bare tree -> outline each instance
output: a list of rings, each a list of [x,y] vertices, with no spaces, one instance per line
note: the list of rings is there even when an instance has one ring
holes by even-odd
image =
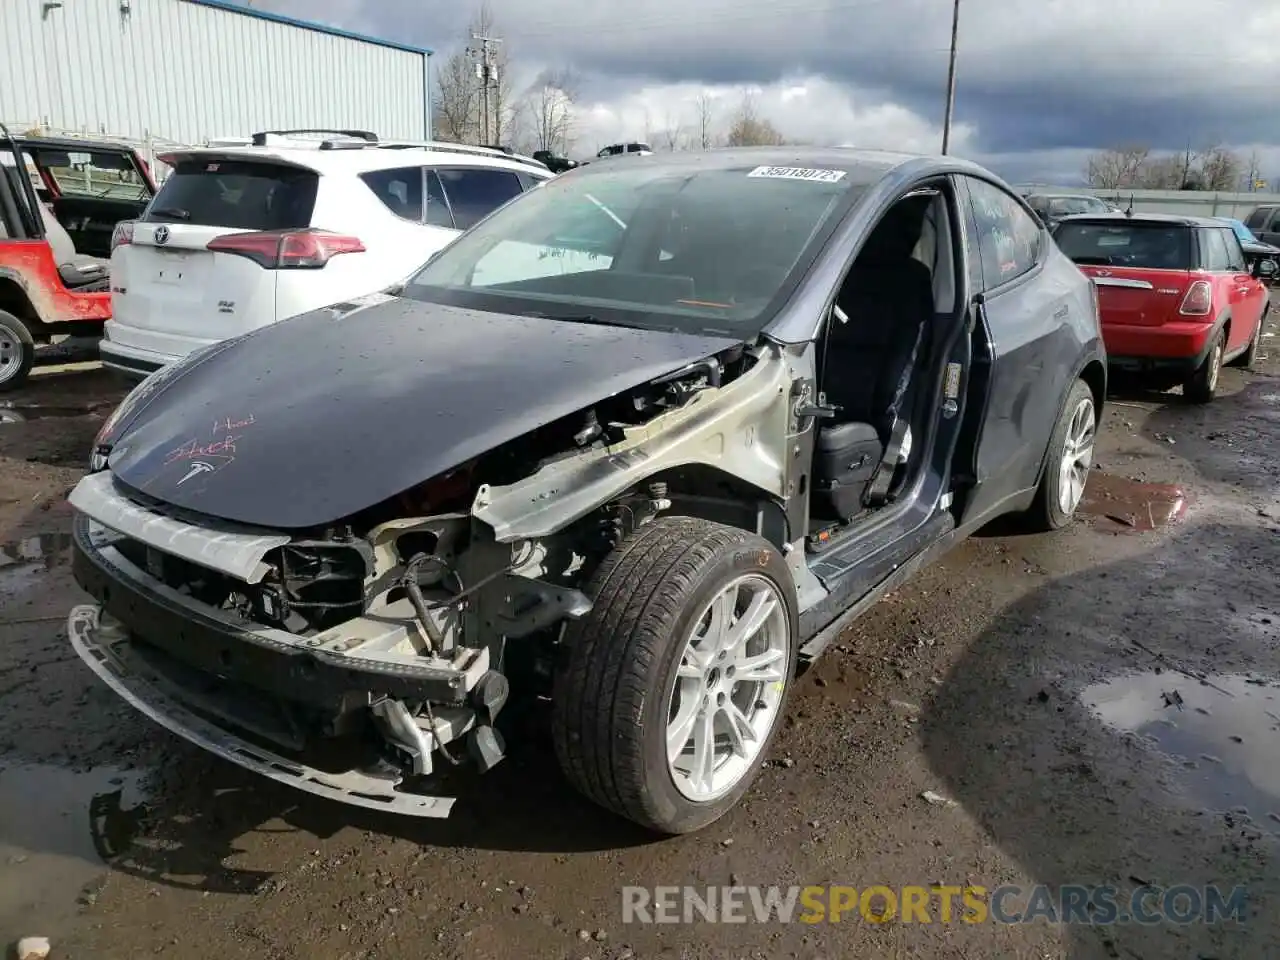
[[[1102,189],[1148,189],[1225,191],[1237,189],[1242,172],[1257,167],[1256,161],[1246,162],[1228,148],[1218,145],[1195,151],[1189,146],[1175,153],[1155,154],[1144,146],[1133,145],[1111,149],[1094,155],[1088,160],[1087,177],[1092,186]]]
[[[783,136],[770,121],[760,116],[754,98],[747,93],[732,118],[727,139],[728,146],[780,145],[786,142]]]
[[[1198,153],[1196,159],[1196,168],[1201,189],[1211,191],[1231,191],[1237,188],[1243,164],[1238,155],[1223,146],[1214,146]]]
[[[1088,158],[1086,169],[1086,177],[1091,186],[1101,189],[1116,189],[1124,187],[1138,187],[1150,156],[1149,148],[1139,145],[1128,145],[1096,153]]]
[[[476,132],[476,119],[479,108],[479,90],[471,60],[465,51],[457,51],[440,64],[437,68],[433,109],[434,121],[434,136],[442,140],[457,142],[469,142]]]
[[[684,140],[683,129],[678,117],[668,113],[664,127],[660,132],[659,144],[660,148],[668,152],[672,152],[682,149]]]
[[[713,99],[708,92],[703,91],[695,101],[700,150],[708,150],[712,145],[714,114],[714,106]]]
[[[577,80],[569,69],[548,70],[542,73],[528,91],[524,100],[524,114],[529,126],[528,137],[538,150],[546,150],[563,155],[569,152],[573,139],[574,105],[577,95]]]
[[[1245,171],[1242,179],[1244,191],[1253,192],[1256,188],[1256,183],[1261,177],[1261,160],[1257,150],[1252,150],[1243,167]]]

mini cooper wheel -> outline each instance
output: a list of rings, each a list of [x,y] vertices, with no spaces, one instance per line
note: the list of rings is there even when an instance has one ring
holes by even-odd
[[[0,310],[0,391],[15,389],[24,382],[34,362],[35,350],[33,339],[27,327],[19,318],[8,312]]]
[[[1193,403],[1202,404],[1211,402],[1215,397],[1221,371],[1226,339],[1226,330],[1219,332],[1215,338],[1204,361],[1183,385],[1183,392],[1186,399]]]
[[[1097,412],[1091,388],[1083,381],[1077,379],[1070,389],[1058,421],[1051,436],[1036,500],[1028,517],[1034,528],[1046,531],[1059,529],[1068,524],[1082,500],[1092,464],[1097,431]]]
[[[1246,350],[1239,357],[1232,361],[1232,365],[1247,369],[1252,369],[1257,359],[1261,337],[1269,315],[1269,303],[1261,315]]]
[[[765,540],[746,531],[694,518],[669,517],[655,520],[624,540],[605,560],[587,588],[596,603],[589,615],[568,625],[554,687],[553,731],[557,756],[569,780],[592,801],[652,830],[669,834],[690,833],[715,821],[735,805],[757,775],[784,710],[797,658],[795,587],[780,552]]]

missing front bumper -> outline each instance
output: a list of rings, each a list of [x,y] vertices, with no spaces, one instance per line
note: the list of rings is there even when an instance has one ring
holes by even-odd
[[[124,660],[113,653],[112,642],[127,642],[123,626],[104,616],[98,605],[75,606],[68,617],[68,634],[74,650],[96,675],[126,702],[164,728],[207,751],[255,773],[306,792],[346,804],[413,817],[442,818],[449,816],[455,799],[421,795],[398,790],[394,781],[356,771],[330,773],[285,757],[238,736],[199,715],[150,680],[131,670]]]

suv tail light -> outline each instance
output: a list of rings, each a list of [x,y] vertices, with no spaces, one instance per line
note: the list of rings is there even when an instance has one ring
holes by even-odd
[[[1191,316],[1205,316],[1211,313],[1213,305],[1212,285],[1207,281],[1198,280],[1191,284],[1186,293],[1179,309],[1179,314]]]
[[[358,238],[320,230],[307,229],[291,231],[258,231],[228,234],[215,238],[206,245],[210,251],[244,256],[266,269],[322,269],[332,257],[341,254],[365,252],[366,248]]]
[[[113,230],[110,246],[112,253],[117,247],[131,244],[133,240],[134,226],[134,221],[128,220],[117,223]]]
[[[1095,323],[1100,324],[1101,320],[1100,294],[1097,282],[1090,276],[1089,283],[1095,320]]]

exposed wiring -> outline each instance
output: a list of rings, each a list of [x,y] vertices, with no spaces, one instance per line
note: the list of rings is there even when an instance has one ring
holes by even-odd
[[[435,720],[430,701],[424,701],[424,708],[430,728],[432,737],[438,750],[445,759],[453,766],[460,766],[461,762],[450,753],[441,737],[436,729]]]

